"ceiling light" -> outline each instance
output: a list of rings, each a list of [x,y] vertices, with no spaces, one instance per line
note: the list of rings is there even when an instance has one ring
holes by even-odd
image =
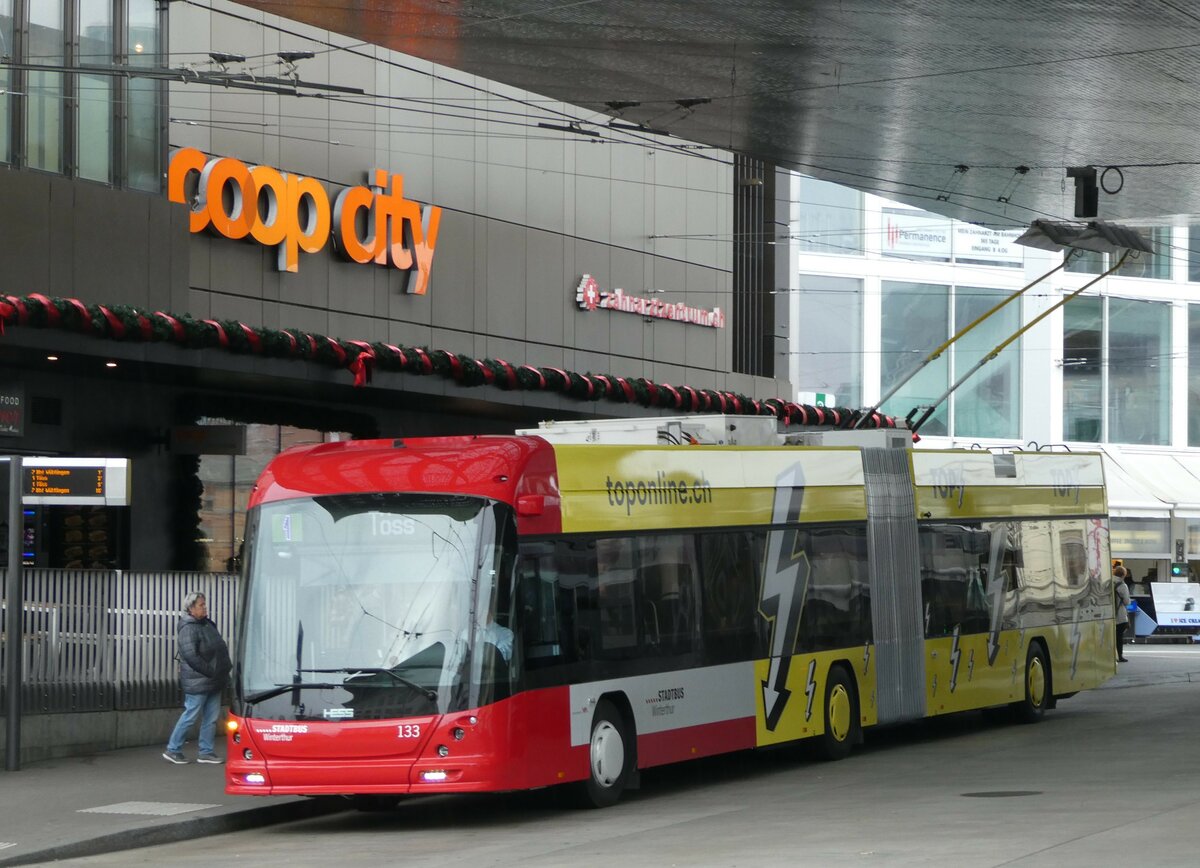
[[[59,360],[59,356],[55,355],[49,355],[45,358],[49,361],[54,362]]]
[[[105,363],[105,366],[109,368],[116,368],[117,366],[117,362],[113,361],[109,361]]]

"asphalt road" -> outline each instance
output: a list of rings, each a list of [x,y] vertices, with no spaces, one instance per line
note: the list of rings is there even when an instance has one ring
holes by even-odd
[[[1196,737],[1200,710],[1200,646],[1137,646],[1110,685],[1065,701],[1036,726],[990,724],[977,713],[869,734],[866,745],[845,761],[825,764],[796,749],[747,753],[645,772],[641,789],[606,811],[568,807],[560,791],[413,800],[385,814],[347,813],[198,840],[55,863],[65,865],[309,865],[512,866],[885,866],[1195,866],[1200,845],[1200,750]]]

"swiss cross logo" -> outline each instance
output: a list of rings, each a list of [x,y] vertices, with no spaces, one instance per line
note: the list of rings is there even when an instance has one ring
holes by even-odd
[[[576,300],[580,307],[589,311],[596,309],[600,302],[600,292],[596,280],[590,275],[584,274],[577,288]]]

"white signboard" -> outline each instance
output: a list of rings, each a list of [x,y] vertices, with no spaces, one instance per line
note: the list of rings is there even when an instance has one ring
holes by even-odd
[[[836,396],[832,393],[828,393],[805,391],[797,391],[797,403],[823,408],[831,408],[836,406]]]
[[[1023,262],[1023,252],[1021,247],[1015,244],[1015,239],[1021,234],[1021,230],[1007,230],[1003,231],[956,221],[953,233],[953,252],[956,260],[965,259],[990,262],[1019,263]]]
[[[950,218],[919,211],[885,209],[883,213],[884,231],[882,251],[885,255],[910,256],[944,259],[949,259],[951,255],[952,222]]]
[[[1161,626],[1176,626],[1200,628],[1200,584],[1190,583],[1157,583],[1151,583],[1151,592],[1155,608],[1155,621]]]

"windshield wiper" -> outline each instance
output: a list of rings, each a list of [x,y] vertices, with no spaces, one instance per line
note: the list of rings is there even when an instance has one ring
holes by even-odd
[[[246,697],[246,701],[252,705],[257,702],[261,702],[265,699],[269,699],[273,696],[279,696],[293,689],[302,690],[336,690],[343,685],[337,684],[329,684],[322,682],[315,682],[306,683],[302,681],[296,682],[289,684],[277,684],[269,690],[263,690]]]
[[[348,674],[357,673],[384,674],[389,676],[399,683],[421,693],[432,701],[437,701],[437,692],[419,684],[398,674],[394,670],[378,667],[342,667],[340,668],[318,669],[302,669],[297,671],[308,673],[344,673]]]

